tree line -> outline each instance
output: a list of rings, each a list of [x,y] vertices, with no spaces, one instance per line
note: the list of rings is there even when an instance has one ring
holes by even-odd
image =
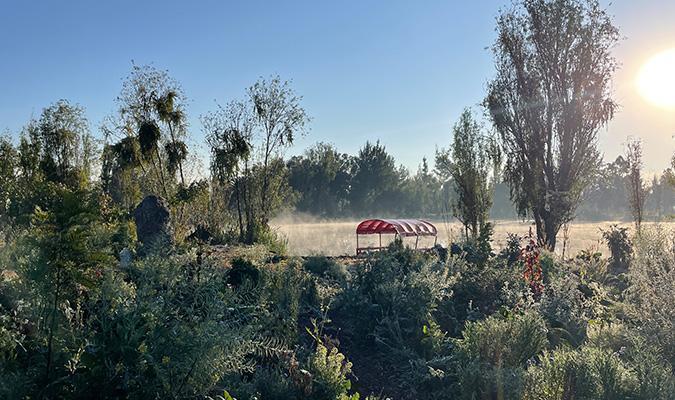
[[[289,399],[334,400],[381,399],[672,399],[674,394],[675,248],[671,233],[659,227],[640,230],[641,221],[672,205],[673,167],[649,185],[642,170],[641,143],[630,140],[624,155],[602,166],[593,137],[615,110],[605,88],[609,64],[607,48],[617,32],[594,0],[519,0],[499,17],[495,56],[499,69],[484,105],[493,132],[467,110],[459,115],[445,147],[413,174],[401,168],[381,143],[366,143],[356,156],[342,154],[328,144],[318,144],[296,158],[285,155],[297,136],[305,133],[309,118],[290,82],[274,77],[260,80],[202,117],[197,128],[188,125],[185,92],[164,70],[134,65],[115,100],[116,110],[101,123],[102,139],[96,139],[82,106],[60,99],[27,122],[16,142],[6,136],[0,140],[0,399],[111,399]],[[325,216],[368,214],[454,216],[464,225],[466,237],[447,248],[418,253],[395,240],[387,249],[350,261],[319,256],[284,257],[269,221],[283,209],[292,207]],[[555,233],[575,216],[618,210],[627,206],[637,226],[634,235],[616,225],[603,233],[611,257],[587,251],[568,259],[540,249],[555,247]],[[537,238],[510,236],[503,249],[492,249],[490,222],[501,210],[536,221]],[[201,128],[209,150],[208,174],[200,171],[193,130]]]
[[[243,91],[241,99],[232,99],[200,117],[200,127],[209,150],[209,174],[200,171],[198,154],[191,148],[197,140],[186,114],[187,97],[179,83],[166,72],[151,66],[133,66],[115,100],[117,111],[106,117],[100,127],[101,139],[94,139],[83,107],[60,99],[23,127],[16,145],[8,136],[2,139],[0,210],[5,226],[11,221],[25,221],[35,207],[45,207],[45,182],[75,190],[97,190],[121,210],[131,211],[145,195],[154,194],[164,197],[171,204],[178,237],[186,237],[198,227],[226,240],[248,243],[274,240],[268,222],[284,208],[332,218],[374,216],[442,218],[456,217],[464,226],[466,237],[477,237],[490,218],[525,218],[534,220],[539,243],[553,250],[558,230],[576,217],[588,219],[621,219],[630,214],[638,226],[644,218],[662,218],[671,215],[675,201],[670,168],[647,185],[641,172],[641,143],[629,142],[626,155],[603,165],[597,145],[597,131],[612,118],[617,106],[610,96],[609,85],[617,64],[610,51],[620,38],[609,17],[593,1],[579,9],[565,11],[567,18],[553,18],[562,6],[530,0],[512,12],[502,13],[497,22],[497,40],[492,48],[497,72],[489,84],[482,107],[487,117],[487,127],[468,109],[461,113],[448,136],[448,147],[436,150],[432,167],[425,157],[414,174],[399,164],[380,142],[366,142],[356,155],[341,154],[332,144],[320,143],[289,159],[284,156],[298,135],[306,133],[310,118],[291,83],[276,76],[261,78]]]
[[[201,128],[210,152],[208,175],[199,169],[199,158],[189,146],[196,141],[187,125],[186,96],[178,83],[168,73],[150,66],[134,66],[116,99],[117,111],[101,123],[102,140],[95,139],[83,107],[62,99],[47,107],[21,130],[17,146],[5,135],[0,143],[2,156],[0,205],[5,226],[11,221],[25,221],[36,205],[41,205],[35,193],[42,193],[41,182],[61,185],[74,190],[98,190],[123,210],[131,211],[146,194],[160,194],[171,203],[178,235],[186,236],[199,226],[215,234],[247,243],[270,239],[269,220],[281,211],[290,209],[324,218],[415,217],[438,219],[457,218],[466,228],[466,237],[476,237],[488,219],[513,219],[531,215],[514,180],[514,153],[505,144],[520,141],[491,133],[469,108],[464,110],[448,134],[449,147],[436,150],[432,163],[425,157],[414,174],[398,163],[381,142],[366,142],[355,156],[340,152],[331,144],[319,142],[299,155],[284,159],[284,154],[293,144],[294,138],[306,132],[308,116],[290,83],[277,77],[261,79],[245,91],[243,98],[231,101],[200,117]],[[633,141],[627,144],[627,153],[606,164],[594,159],[595,169],[582,171],[585,181],[577,183],[566,219],[613,220],[635,217],[660,220],[670,216],[675,205],[672,167],[653,177],[649,185],[641,180],[641,143]]]

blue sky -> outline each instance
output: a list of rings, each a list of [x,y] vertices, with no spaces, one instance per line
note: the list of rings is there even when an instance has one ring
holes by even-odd
[[[296,143],[295,154],[318,140],[333,143],[342,151],[353,153],[367,140],[380,139],[401,163],[414,170],[425,155],[432,159],[436,146],[446,146],[450,139],[450,127],[465,106],[475,106],[484,97],[484,87],[493,70],[489,47],[494,39],[494,17],[506,1],[353,1],[345,2],[217,1],[186,2],[168,1],[41,1],[2,1],[0,16],[0,130],[16,135],[27,120],[55,101],[63,97],[85,106],[94,134],[104,116],[111,113],[123,79],[131,69],[131,61],[166,69],[181,83],[189,99],[190,130],[201,143],[199,115],[239,96],[260,76],[275,74],[292,81],[312,119],[310,133]],[[647,169],[663,170],[675,148],[671,137],[675,132],[675,118],[672,111],[659,110],[640,99],[632,86],[637,69],[653,53],[675,46],[675,1],[619,1],[609,7],[625,37],[616,54],[623,66],[615,81],[615,93],[623,108],[608,128],[600,133],[599,142],[608,159],[615,158],[628,135],[644,138]]]

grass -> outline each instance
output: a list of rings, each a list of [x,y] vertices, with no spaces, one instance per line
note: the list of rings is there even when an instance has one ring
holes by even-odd
[[[299,255],[320,254],[330,256],[349,255],[354,254],[356,245],[355,228],[359,221],[355,220],[314,221],[286,219],[271,221],[277,232],[287,238],[289,255]],[[607,229],[610,225],[615,224],[632,228],[632,223],[611,221],[601,222],[575,222],[570,224],[566,249],[566,255],[573,255],[582,250],[591,250],[600,252],[607,256],[608,251],[602,239],[601,229]],[[521,236],[527,236],[531,226],[534,235],[535,229],[533,224],[526,222],[501,220],[495,222],[495,230],[493,246],[496,250],[504,246],[508,233],[515,233]],[[460,237],[462,230],[460,223],[449,223],[441,221],[432,221],[439,231],[438,242],[445,246],[451,241]],[[360,236],[359,241],[360,245],[376,245],[379,239],[377,235]],[[557,252],[561,254],[563,247],[563,234],[561,229],[558,238]],[[420,238],[420,246],[428,246],[433,245],[433,239]],[[672,230],[675,226],[675,222],[663,222],[659,225]],[[388,243],[394,238],[389,235],[382,235],[383,244]],[[415,240],[407,239],[412,246]],[[646,227],[655,223],[644,223]]]

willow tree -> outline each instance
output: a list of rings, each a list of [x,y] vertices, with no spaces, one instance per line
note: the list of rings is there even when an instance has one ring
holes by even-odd
[[[600,155],[597,146],[597,132],[612,118],[617,106],[611,97],[611,78],[618,65],[610,52],[619,40],[619,34],[611,19],[595,0],[521,0],[497,18],[498,37],[493,50],[497,75],[489,84],[485,104],[489,111],[492,121],[502,140],[506,163],[504,176],[511,189],[511,196],[521,217],[531,216],[535,220],[538,242],[552,251],[555,247],[557,234],[562,225],[572,220],[582,192],[588,185],[600,161]]]

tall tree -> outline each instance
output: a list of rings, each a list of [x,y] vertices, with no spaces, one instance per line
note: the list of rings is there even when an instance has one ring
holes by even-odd
[[[381,211],[393,211],[388,196],[397,191],[402,181],[401,170],[396,168],[394,159],[386,150],[385,146],[378,141],[374,143],[367,142],[360,150],[354,161],[354,170],[349,197],[352,211],[355,215],[363,215]]]
[[[628,167],[627,185],[628,189],[628,201],[631,212],[637,231],[639,232],[644,218],[645,204],[648,192],[642,176],[642,147],[640,139],[630,139],[626,145],[625,157]]]
[[[10,203],[13,193],[16,189],[17,182],[16,175],[18,170],[19,160],[19,155],[9,137],[4,135],[0,137],[0,233],[9,221],[7,220]]]
[[[180,191],[187,189],[188,184],[184,169],[184,162],[188,156],[187,139],[187,120],[185,110],[186,98],[178,82],[169,76],[167,72],[148,65],[143,66],[133,65],[131,72],[123,83],[121,93],[117,98],[118,108],[117,113],[106,120],[102,127],[108,143],[104,150],[104,163],[102,173],[102,180],[107,192],[118,202],[134,204],[139,200],[138,196],[128,196],[134,193],[139,195],[152,194],[159,194],[171,201],[175,201]]]
[[[477,238],[487,221],[492,203],[493,187],[492,173],[496,172],[496,161],[498,161],[498,148],[490,146],[489,139],[482,134],[480,125],[473,117],[469,109],[466,108],[453,128],[453,142],[450,150],[437,152],[437,165],[446,165],[457,197],[452,203],[453,215],[464,225],[466,237]]]
[[[296,135],[304,133],[309,118],[301,104],[301,99],[290,86],[290,82],[282,80],[277,76],[269,79],[260,79],[247,90],[247,98],[243,101],[235,101],[215,113],[206,115],[202,122],[206,131],[211,151],[211,168],[213,176],[219,184],[232,185],[235,189],[227,193],[233,194],[237,208],[241,240],[247,243],[257,242],[269,229],[269,219],[291,199],[286,166],[283,160],[285,150],[292,145]]]
[[[210,165],[212,184],[212,204],[227,207],[231,196],[236,208],[237,220],[240,241],[245,239],[247,227],[251,226],[250,196],[244,183],[244,177],[249,173],[249,164],[252,148],[253,118],[245,102],[233,101],[227,105],[214,112],[207,113],[201,117],[201,121],[211,153],[211,160]],[[218,197],[223,197],[224,205]]]
[[[60,100],[42,110],[40,118],[33,129],[37,129],[31,140],[38,140],[32,146],[39,149],[39,165],[43,177],[49,181],[60,183],[73,188],[78,188],[87,186],[91,178],[91,174],[96,151],[94,140],[89,131],[89,126],[82,107],[77,105],[70,104],[67,100]]]
[[[597,131],[613,117],[616,106],[610,95],[610,80],[618,64],[610,52],[619,39],[619,34],[605,10],[601,9],[596,0],[520,0],[511,10],[503,12],[497,19],[498,38],[493,48],[497,73],[496,77],[490,82],[485,102],[494,125],[501,137],[506,158],[505,177],[511,188],[511,196],[521,216],[531,215],[536,223],[538,242],[549,249],[555,249],[557,233],[563,224],[573,219],[575,209],[599,162],[600,158],[596,143]]]
[[[261,218],[261,223],[266,226],[270,218],[271,204],[269,198],[270,194],[277,190],[273,178],[277,173],[275,166],[279,166],[273,159],[283,157],[285,149],[292,144],[296,135],[304,133],[309,118],[301,104],[302,99],[291,87],[289,81],[282,81],[278,75],[269,79],[260,79],[248,89],[248,96],[253,108],[253,114],[256,120],[256,130],[260,134],[262,142],[258,148],[260,160],[260,169],[262,176],[262,184],[260,192]]]
[[[288,162],[290,184],[292,188],[300,193],[300,197],[296,206],[297,210],[323,216],[337,216],[344,211],[347,205],[347,199],[351,175],[351,159],[347,154],[339,153],[332,145],[324,143],[319,143],[306,150],[302,156],[292,157]]]

